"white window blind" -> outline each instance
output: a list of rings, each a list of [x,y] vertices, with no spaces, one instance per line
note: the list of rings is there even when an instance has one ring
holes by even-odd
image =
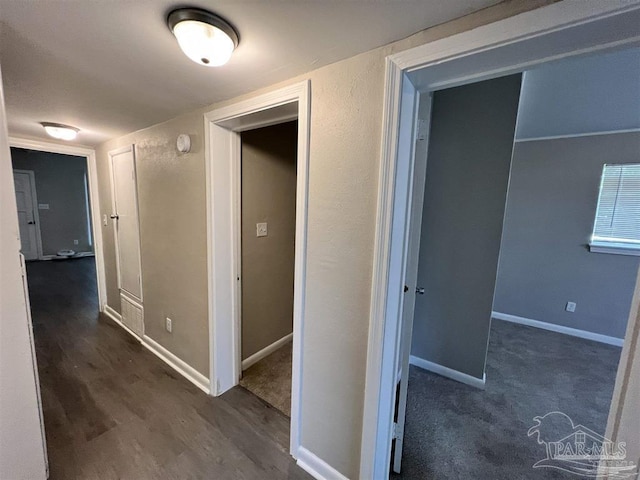
[[[604,165],[591,245],[625,249],[640,250],[640,164],[633,164],[619,165],[607,164]]]

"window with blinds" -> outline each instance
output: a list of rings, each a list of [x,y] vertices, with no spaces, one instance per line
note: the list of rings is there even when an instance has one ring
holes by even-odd
[[[640,164],[604,164],[593,233],[590,245],[592,251],[611,253],[626,253],[640,256]]]

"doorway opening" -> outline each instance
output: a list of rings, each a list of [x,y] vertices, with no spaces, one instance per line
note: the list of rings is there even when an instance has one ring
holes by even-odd
[[[82,309],[90,305],[96,312],[100,311],[95,255],[91,219],[92,215],[87,182],[88,176],[88,162],[86,157],[16,147],[11,146],[11,153],[22,255],[25,260],[36,340],[44,341],[40,336],[50,339],[65,330],[59,324],[59,319],[43,318],[43,312],[51,307],[47,304],[54,298],[67,298],[66,289],[77,290],[76,294],[81,297]]]
[[[241,385],[290,417],[291,391],[295,239],[297,121],[294,121],[241,132],[241,233],[241,276],[241,346],[242,374]]]
[[[83,256],[93,256],[93,236],[91,230],[91,213],[86,182],[87,176],[86,158],[12,147],[11,152],[21,240],[21,251],[27,261],[72,258]]]
[[[102,251],[102,239],[99,233],[100,212],[97,191],[97,175],[94,151],[88,148],[62,145],[39,141],[16,138],[10,138],[10,143],[21,240],[21,250],[26,261],[71,261],[83,258],[88,259],[76,264],[91,265],[90,272],[83,272],[83,276],[89,274],[94,285],[96,309],[101,311],[106,301],[106,292]],[[54,268],[45,264],[38,266],[33,268]]]
[[[35,377],[38,397],[44,405],[60,405],[60,398],[83,397],[68,372],[77,366],[68,361],[65,351],[74,348],[74,332],[94,329],[99,322],[99,314],[105,303],[106,295],[101,235],[99,225],[100,211],[97,190],[97,176],[95,154],[92,149],[10,137],[9,141],[17,204],[22,258],[28,261],[23,262],[23,279],[36,363]],[[56,445],[47,447],[47,438],[68,436],[74,422],[59,408],[39,409],[44,449],[54,456]],[[74,405],[79,408],[84,405],[80,402]]]
[[[212,395],[220,395],[240,383],[244,366],[250,369],[250,363],[283,347],[291,340],[290,454],[298,459],[300,426],[302,367],[302,338],[304,327],[304,297],[306,270],[306,237],[309,148],[309,83],[304,82],[205,114],[205,142],[207,177],[210,348],[210,382]],[[252,161],[249,150],[243,157],[243,144],[264,133],[256,129],[292,129],[297,126],[286,149],[290,158],[295,150],[295,178],[289,164],[283,177],[288,185],[286,191],[270,192],[264,175],[243,176],[243,161]],[[251,322],[252,311],[268,310],[268,302],[257,302],[254,306],[244,303],[256,298],[256,292],[245,291],[252,281],[266,289],[275,285],[268,285],[270,273],[260,268],[272,271],[276,268],[284,269],[278,280],[290,286],[279,291],[280,305],[272,309],[272,316],[285,317],[292,313],[292,330],[288,332],[287,321],[263,335]],[[268,198],[283,195],[288,226],[273,224],[273,231],[264,212],[251,213],[242,209],[245,196],[255,192],[264,187]],[[274,242],[269,242],[272,231],[276,248],[281,243],[285,260],[275,261],[274,265],[265,264],[261,267],[254,261],[243,261],[243,254],[255,254],[259,260],[263,249]],[[243,190],[243,181],[253,181],[254,185]],[[265,251],[263,256],[274,257],[274,252]],[[291,212],[291,199],[296,203]],[[281,366],[287,362],[276,362]]]
[[[369,351],[363,432],[361,475],[385,479],[391,470],[392,444],[396,462],[401,453],[404,436],[402,419],[394,407],[406,408],[406,392],[410,346],[416,296],[426,287],[417,284],[421,221],[428,164],[426,150],[422,155],[415,149],[418,141],[429,142],[433,92],[512,75],[555,60],[637,46],[638,41],[631,25],[638,20],[638,8],[612,8],[586,17],[576,9],[563,10],[556,6],[549,6],[536,13],[525,14],[454,37],[392,56],[388,61],[385,122],[381,170],[377,248],[374,264]],[[627,372],[634,357],[629,351],[629,334],[618,371]],[[470,375],[480,384],[484,383],[484,364],[477,375]],[[607,435],[615,439],[621,425],[610,426]],[[611,32],[610,28],[616,28],[615,38],[604,37],[595,32]],[[475,335],[463,328],[457,336],[467,339]],[[621,406],[620,399],[611,405],[612,415]],[[618,381],[628,382],[628,376],[618,373]],[[521,31],[517,38],[512,38],[508,31]],[[490,325],[491,310],[485,322]],[[632,332],[632,320],[627,330]]]
[[[604,436],[639,265],[636,238],[640,238],[640,222],[633,213],[640,200],[636,171],[640,165],[640,100],[636,103],[640,70],[640,49],[629,49],[549,63],[524,72],[435,91],[432,95],[428,148],[417,139],[416,155],[428,155],[417,259],[417,294],[410,329],[406,413],[399,411],[398,423],[403,422],[402,458],[394,458],[394,478],[415,478],[426,475],[442,478],[523,478],[546,469],[596,471],[598,464],[576,466],[557,458],[546,458],[545,444],[570,436],[578,425],[597,442],[598,435]],[[596,218],[629,245],[603,254],[593,249],[594,222]],[[611,95],[618,95],[621,104],[631,104],[626,118],[620,107],[607,114],[606,105],[618,103]],[[447,444],[454,455],[433,454],[430,443]],[[615,179],[602,174],[608,163],[616,165]],[[574,90],[574,76],[582,77],[582,90]],[[598,196],[610,212],[599,213]],[[585,110],[598,110],[597,124],[593,115],[585,115]],[[633,128],[620,131],[620,122]]]

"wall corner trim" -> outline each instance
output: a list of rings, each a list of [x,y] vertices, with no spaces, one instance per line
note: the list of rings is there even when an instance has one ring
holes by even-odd
[[[142,345],[152,353],[162,360],[168,365],[183,376],[197,387],[207,394],[210,394],[210,384],[209,379],[161,345],[146,335],[144,335],[141,341]]]
[[[149,337],[145,335],[141,337],[122,323],[122,318],[120,314],[108,305],[104,305],[103,313],[121,327],[144,346],[148,350],[196,386],[207,394],[210,394],[210,386],[209,379],[196,370],[178,357]]]
[[[483,373],[482,379],[478,378],[450,368],[437,364],[412,355],[410,357],[410,364],[423,369],[464,384],[480,389],[484,390],[486,381],[486,373]]]
[[[321,480],[347,480],[349,479],[323,460],[304,447],[300,446],[297,453],[297,465],[316,479]]]
[[[624,339],[604,335],[592,332],[540,321],[514,315],[494,311],[492,314],[493,319],[509,322],[532,327],[554,332],[581,338],[619,347],[623,347]]]

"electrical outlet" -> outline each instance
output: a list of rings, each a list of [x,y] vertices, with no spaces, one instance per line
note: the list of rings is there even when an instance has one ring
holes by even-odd
[[[73,242],[74,245],[78,245],[79,243],[80,242],[76,239],[74,239]]]
[[[172,333],[172,319],[171,319],[168,317],[166,317],[165,324],[165,328],[167,332]]]
[[[576,303],[574,302],[567,302],[565,310],[572,313],[575,312],[576,307]]]
[[[257,223],[256,226],[256,236],[258,237],[262,237],[267,236],[267,223]]]

